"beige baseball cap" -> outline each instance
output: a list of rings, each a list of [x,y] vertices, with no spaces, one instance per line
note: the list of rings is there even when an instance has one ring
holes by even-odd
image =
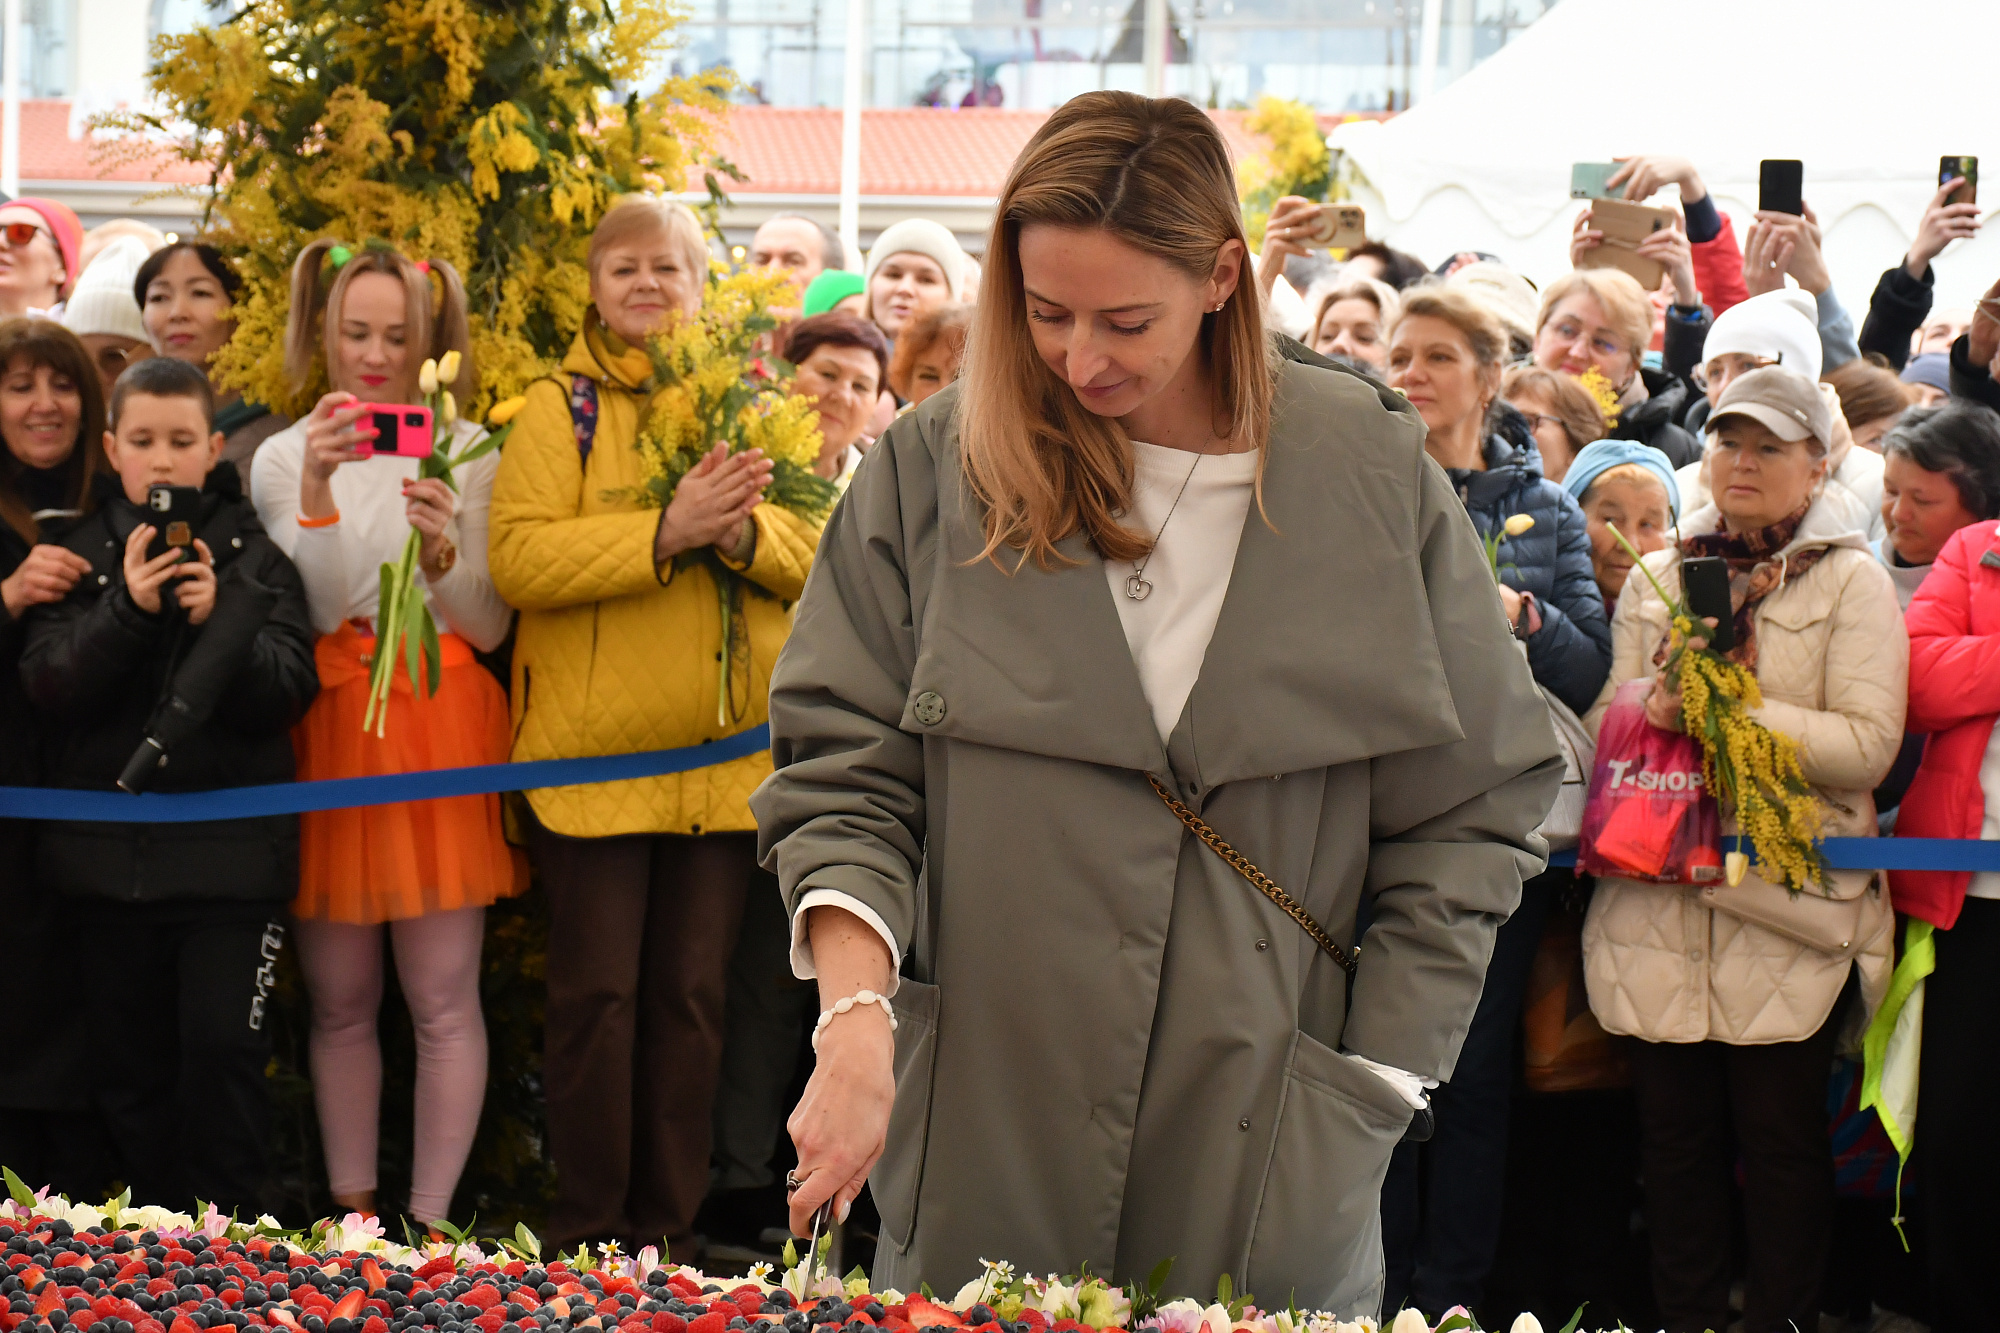
[[[1781,366],[1770,366],[1749,371],[1732,381],[1722,396],[1707,424],[1708,432],[1715,432],[1729,416],[1742,416],[1762,424],[1781,439],[1789,442],[1813,437],[1824,450],[1830,447],[1833,428],[1831,414],[1815,382],[1800,372]]]

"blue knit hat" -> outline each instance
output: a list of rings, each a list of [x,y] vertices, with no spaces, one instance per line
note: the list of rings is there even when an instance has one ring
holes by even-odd
[[[1602,438],[1585,446],[1572,461],[1562,483],[1566,490],[1581,503],[1590,486],[1606,471],[1625,464],[1637,464],[1655,474],[1663,482],[1675,522],[1680,518],[1680,500],[1674,469],[1669,458],[1660,449],[1633,441]]]

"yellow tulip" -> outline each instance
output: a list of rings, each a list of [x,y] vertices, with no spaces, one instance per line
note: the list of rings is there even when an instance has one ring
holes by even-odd
[[[494,426],[501,426],[512,420],[524,406],[526,401],[525,396],[515,396],[495,404],[489,413],[488,422]]]
[[[1504,521],[1504,531],[1508,537],[1517,537],[1529,531],[1535,524],[1534,518],[1527,514],[1515,514]]]
[[[1739,886],[1749,866],[1749,857],[1744,853],[1737,851],[1726,853],[1725,862],[1726,883],[1731,887]]]
[[[447,351],[438,362],[437,377],[440,384],[445,385],[454,384],[458,378],[461,364],[461,354],[457,349]]]
[[[422,364],[419,377],[419,388],[422,395],[429,396],[437,392],[439,383],[438,364],[434,359],[426,359]]]
[[[445,425],[450,426],[457,420],[457,408],[454,396],[450,390],[446,389],[442,392],[440,410],[440,416]]]

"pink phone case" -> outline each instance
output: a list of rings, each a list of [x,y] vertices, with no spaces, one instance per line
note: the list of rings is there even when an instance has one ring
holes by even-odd
[[[361,441],[356,451],[363,457],[386,455],[422,458],[433,453],[433,415],[430,407],[413,405],[357,403],[372,415],[361,419],[372,425],[379,434],[373,441]]]

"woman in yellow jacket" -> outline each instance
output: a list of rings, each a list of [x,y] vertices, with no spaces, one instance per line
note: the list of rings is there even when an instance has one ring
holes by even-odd
[[[610,209],[592,236],[589,257],[593,307],[558,376],[532,385],[494,482],[490,558],[496,588],[520,613],[512,692],[515,761],[625,753],[710,742],[764,722],[770,674],[809,569],[819,529],[760,499],[771,465],[757,453],[713,454],[688,474],[663,512],[623,498],[642,480],[637,444],[650,368],[643,340],[677,314],[699,308],[709,255],[698,223],[685,207],[635,196]],[[765,752],[680,775],[531,791],[533,851],[550,901],[545,1067],[549,1145],[559,1178],[549,1237],[566,1249],[582,1241],[667,1242],[677,1258],[693,1258],[692,1220],[708,1186],[712,1102],[723,1036],[724,979],[756,861],[748,795],[772,769]],[[725,647],[717,590],[707,567],[675,568],[675,556],[707,546],[767,594],[741,597],[749,663],[732,667],[741,715],[718,725],[718,660]]]

